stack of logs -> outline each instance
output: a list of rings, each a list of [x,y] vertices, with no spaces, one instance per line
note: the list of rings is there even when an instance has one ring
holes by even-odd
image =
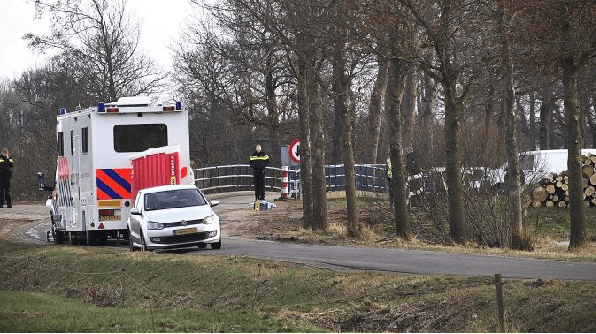
[[[568,183],[567,170],[559,174],[550,173],[538,183],[540,184],[533,192],[533,200],[532,205],[535,207],[559,207],[564,208],[569,206],[569,185]],[[583,206],[586,208],[590,206],[596,206],[596,155],[591,155],[587,156],[582,156],[583,161],[581,169],[582,173],[582,184],[584,197]]]

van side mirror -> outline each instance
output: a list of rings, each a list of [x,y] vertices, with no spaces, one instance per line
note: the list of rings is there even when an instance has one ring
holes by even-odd
[[[139,215],[141,214],[139,209],[137,208],[133,208],[130,210],[130,214],[133,215]]]
[[[210,202],[210,206],[213,207],[217,206],[221,203],[220,202],[219,200],[215,200]]]

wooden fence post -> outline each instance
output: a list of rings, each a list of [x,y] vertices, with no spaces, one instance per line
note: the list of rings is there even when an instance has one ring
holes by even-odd
[[[505,332],[504,314],[503,298],[504,300],[502,284],[503,286],[502,275],[500,274],[495,274],[496,297],[497,311],[497,315],[499,330],[501,333]]]

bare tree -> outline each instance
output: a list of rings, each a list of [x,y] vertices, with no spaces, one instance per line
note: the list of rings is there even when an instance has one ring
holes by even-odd
[[[343,38],[340,38],[335,46],[333,62],[334,76],[333,85],[333,89],[335,97],[335,109],[341,120],[341,149],[343,158],[345,174],[344,181],[344,187],[346,192],[347,206],[347,228],[349,237],[359,237],[361,233],[361,228],[358,223],[356,196],[354,161],[354,154],[352,140],[352,119],[348,103],[350,88],[350,79],[346,73],[346,66],[344,44]]]
[[[564,101],[566,132],[566,144],[568,152],[569,201],[571,229],[569,250],[575,249],[583,246],[587,243],[585,217],[583,211],[583,192],[581,170],[581,156],[580,151],[583,146],[583,141],[581,129],[581,116],[578,99],[578,77],[581,70],[592,60],[596,58],[596,41],[593,37],[596,32],[596,3],[592,1],[541,0],[541,1],[525,1],[522,6],[523,14],[518,30],[517,38],[520,42],[532,44],[533,48],[528,48],[526,54],[528,58],[534,60],[535,69],[560,77],[564,90]]]
[[[106,0],[81,0],[64,2],[57,0],[36,0],[37,15],[48,14],[52,19],[50,35],[39,35],[29,34],[25,35],[30,47],[44,52],[48,49],[55,48],[68,52],[79,59],[80,63],[86,65],[85,72],[79,74],[89,78],[90,82],[88,94],[100,101],[114,101],[119,97],[125,95],[152,94],[159,86],[163,76],[159,74],[152,60],[138,50],[138,44],[140,33],[139,25],[133,22],[127,12],[127,0],[121,0],[116,3]]]
[[[409,68],[408,63],[395,59],[389,59],[388,81],[385,100],[386,102],[386,110],[390,131],[390,156],[392,163],[392,182],[391,186],[394,198],[395,221],[396,227],[396,235],[403,239],[410,240],[410,218],[407,207],[408,200],[407,187],[407,172],[405,167],[405,163],[403,139],[403,114],[401,108],[401,98],[405,86],[406,74]]]
[[[505,12],[505,7],[497,1],[495,11],[497,26],[497,30],[501,46],[502,73],[505,91],[503,104],[504,104],[506,131],[506,150],[508,167],[507,188],[509,220],[510,224],[511,235],[510,248],[521,249],[524,247],[523,240],[523,232],[521,199],[520,170],[517,137],[518,118],[517,111],[514,104],[515,100],[515,94],[513,72],[513,63],[509,35],[511,14]]]
[[[472,48],[479,33],[474,33],[474,29],[482,30],[474,24],[471,16],[476,14],[475,8],[476,4],[473,0],[457,0],[423,1],[415,2],[407,0],[401,0],[410,10],[412,15],[416,18],[416,23],[423,29],[425,37],[425,44],[430,44],[433,49],[434,56],[431,63],[423,62],[421,69],[438,81],[442,85],[445,110],[445,127],[444,136],[446,159],[446,181],[448,189],[450,235],[455,243],[465,243],[466,237],[462,191],[462,165],[459,138],[460,124],[462,120],[464,107],[470,96],[475,82],[476,72],[474,67],[466,63],[466,51],[482,52]]]
[[[365,162],[372,163],[376,163],[378,158],[379,139],[381,131],[381,122],[383,114],[382,112],[383,98],[387,84],[387,74],[388,62],[383,60],[377,61],[378,69],[370,100],[368,111],[368,128],[366,140],[366,146],[368,149],[368,156]],[[377,56],[378,59],[382,57]]]

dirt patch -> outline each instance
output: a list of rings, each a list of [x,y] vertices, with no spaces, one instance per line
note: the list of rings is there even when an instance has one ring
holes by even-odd
[[[227,210],[221,213],[220,212],[222,233],[224,237],[233,237],[255,239],[278,239],[286,232],[298,230],[302,228],[302,204],[295,201],[275,201],[276,208],[270,210],[250,211],[243,209]]]
[[[303,212],[302,202],[293,200],[275,201],[276,208],[264,211],[242,210],[227,210],[220,213],[222,228],[222,236],[227,237],[232,237],[306,243],[329,244],[336,244],[351,243],[346,236],[345,225],[347,218],[347,214],[344,202],[328,201],[327,212],[327,223],[329,227],[326,231],[322,231],[315,234],[303,228],[303,222],[302,218]],[[363,226],[372,227],[381,221],[379,211],[361,208],[357,216]]]
[[[27,221],[20,220],[16,220],[0,219],[0,238],[3,239],[7,239],[10,235],[12,231],[24,225]]]
[[[0,208],[0,238],[6,239],[9,238],[18,239],[23,241],[34,240],[34,239],[27,235],[26,230],[32,225],[42,222],[49,221],[49,212],[47,208],[41,204],[35,204],[19,202],[18,203],[14,203],[12,208]]]

